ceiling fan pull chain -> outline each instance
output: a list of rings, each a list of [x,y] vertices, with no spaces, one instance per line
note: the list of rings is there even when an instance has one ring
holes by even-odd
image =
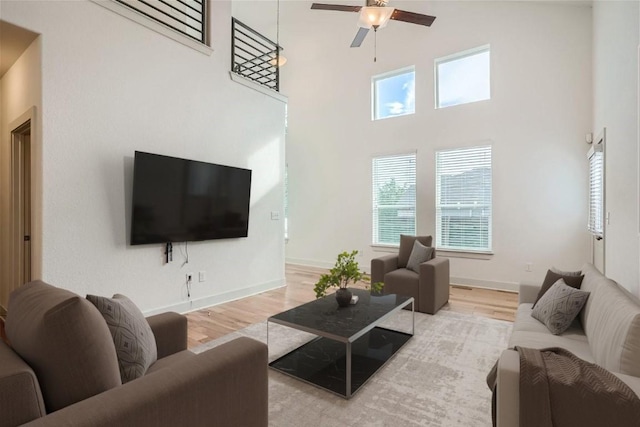
[[[377,62],[377,28],[374,27],[374,62]]]

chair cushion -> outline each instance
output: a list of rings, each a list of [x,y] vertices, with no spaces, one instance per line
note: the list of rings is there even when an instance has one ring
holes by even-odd
[[[408,261],[414,245],[414,241],[417,240],[423,245],[428,247],[432,246],[432,236],[419,236],[401,235],[400,240],[398,260],[398,268],[406,268]]]
[[[384,283],[383,294],[397,294],[414,297],[415,301],[414,304],[417,304],[419,300],[419,275],[411,270],[405,268],[401,268],[388,273],[384,277]]]
[[[406,268],[418,273],[420,264],[429,260],[432,259],[434,248],[425,246],[421,244],[418,240],[415,240],[413,249],[409,258]]]
[[[125,383],[145,375],[148,369],[157,359],[157,349],[154,335],[144,315],[132,301],[124,295],[116,294],[112,298],[90,295],[86,297],[97,308],[104,318],[111,333],[116,350],[122,383]]]
[[[115,348],[106,323],[96,308],[85,299],[69,291],[57,288],[40,281],[34,281],[20,287],[10,295],[6,328],[7,335],[13,348],[33,369],[39,381],[47,412],[52,412],[110,389],[121,384]]]

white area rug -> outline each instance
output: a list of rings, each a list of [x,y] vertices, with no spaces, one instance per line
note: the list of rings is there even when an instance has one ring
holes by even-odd
[[[348,401],[333,394],[269,369],[269,425],[274,426],[453,426],[476,427],[491,426],[491,395],[485,381],[487,374],[507,344],[513,323],[442,310],[433,316],[416,312],[415,325],[415,336]],[[310,339],[311,335],[278,325],[269,324],[269,357],[271,361]],[[192,351],[200,352],[241,336],[247,336],[266,343],[267,331],[266,323],[259,323],[200,346]],[[410,312],[403,311],[386,325],[407,331],[411,328]]]

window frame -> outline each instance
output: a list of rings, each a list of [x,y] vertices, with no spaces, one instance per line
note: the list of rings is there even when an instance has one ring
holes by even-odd
[[[435,246],[439,253],[445,252],[454,254],[493,255],[493,155],[493,146],[490,142],[485,144],[436,150],[434,155],[435,163]],[[489,151],[489,177],[490,181],[489,192],[489,200],[488,207],[489,213],[487,221],[487,243],[486,247],[476,249],[472,247],[442,245],[442,241],[441,206],[440,196],[441,194],[441,183],[440,164],[439,157],[441,153],[461,152],[468,150],[486,149],[487,147]],[[464,204],[472,204],[470,202]]]
[[[481,46],[480,46],[434,59],[434,99],[435,103],[434,105],[436,110],[484,101],[492,100],[491,91],[491,51],[490,44],[486,44]],[[480,54],[488,51],[489,55],[489,96],[488,98],[444,106],[439,106],[440,96],[440,91],[439,80],[440,74],[439,69],[439,65],[466,58]]]
[[[398,243],[381,242],[379,236],[379,223],[380,221],[378,213],[377,196],[378,186],[375,185],[379,181],[376,177],[376,169],[375,162],[379,159],[386,159],[406,157],[413,157],[413,183],[415,194],[414,193],[413,218],[413,230],[410,234],[416,234],[417,226],[417,175],[417,151],[412,151],[408,152],[404,152],[389,154],[374,155],[371,159],[371,193],[372,197],[371,204],[372,211],[371,212],[371,246],[375,248],[399,248],[399,234],[398,237]]]
[[[206,8],[203,17],[205,21],[203,25],[203,30],[205,33],[205,43],[201,42],[192,37],[185,35],[178,31],[116,0],[89,0],[94,3],[112,11],[153,31],[171,39],[208,56],[213,53],[213,48],[210,36],[210,12],[211,6],[209,0],[203,0],[206,4]]]
[[[411,112],[383,117],[375,117],[378,112],[377,94],[376,83],[379,81],[399,76],[405,74],[413,73],[414,85],[416,81],[416,76],[415,65],[413,65],[376,75],[371,77],[371,121],[378,121],[393,118],[411,115],[415,115],[415,96],[414,99],[414,110]]]

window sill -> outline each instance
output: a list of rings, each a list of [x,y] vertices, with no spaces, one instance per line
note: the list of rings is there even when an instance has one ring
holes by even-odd
[[[153,20],[130,8],[113,0],[91,0],[97,4],[137,23],[149,29],[165,36],[193,49],[209,56],[213,53],[213,48],[197,41]]]
[[[372,244],[370,246],[374,252],[398,253],[399,249],[399,245],[395,246],[394,245],[390,245]]]
[[[288,101],[288,96],[283,95],[276,91],[265,87],[261,85],[230,71],[231,80],[235,82],[255,90],[271,97],[286,104]]]
[[[488,260],[492,259],[494,252],[479,252],[463,251],[459,251],[447,249],[440,249],[436,248],[436,252],[437,256],[441,256],[451,258],[464,258],[471,259]]]

